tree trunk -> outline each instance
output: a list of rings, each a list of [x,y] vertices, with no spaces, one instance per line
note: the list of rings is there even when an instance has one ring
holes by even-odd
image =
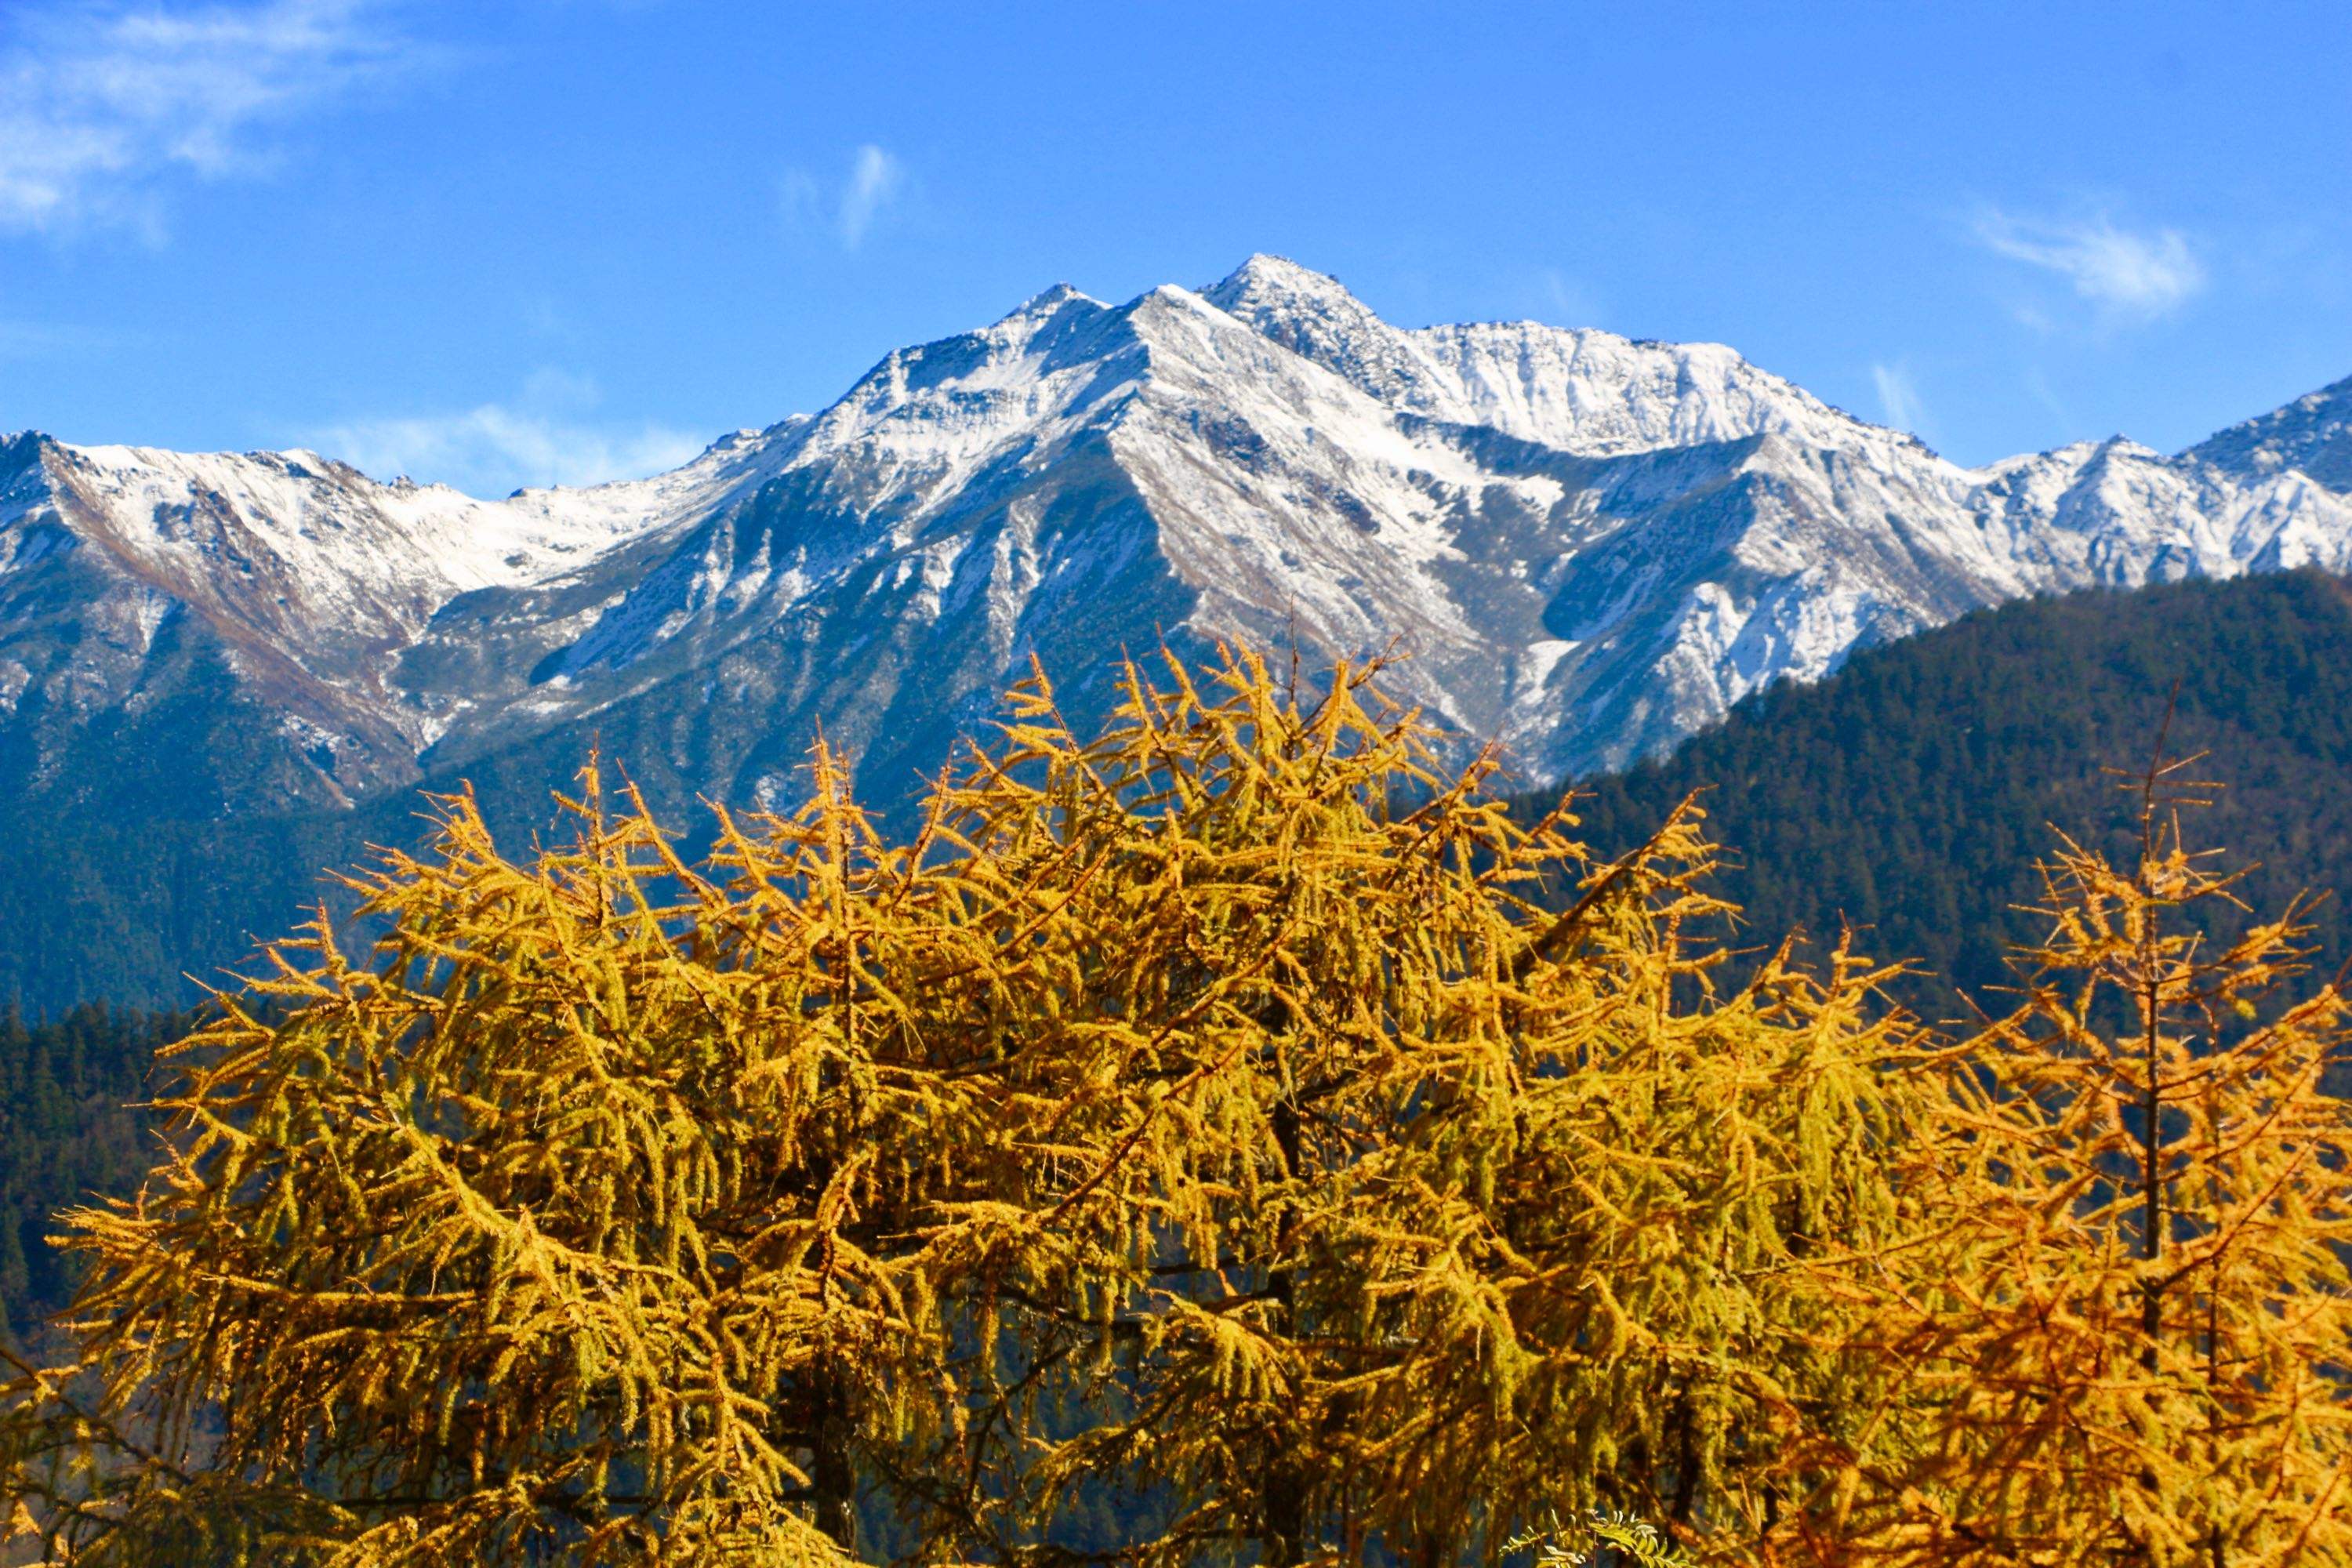
[[[850,1453],[851,1430],[847,1412],[834,1380],[828,1377],[820,1383],[814,1409],[812,1474],[815,1524],[847,1555],[856,1554],[856,1474]]]
[[[1267,1568],[1293,1568],[1306,1557],[1306,1482],[1294,1456],[1276,1449],[1268,1455],[1262,1498],[1265,1559]],[[1286,1177],[1295,1178],[1299,1169],[1302,1129],[1297,1109],[1286,1100],[1275,1108],[1273,1126]],[[1269,1272],[1268,1287],[1277,1305],[1278,1330],[1286,1336],[1294,1331],[1295,1283],[1290,1269],[1277,1268]],[[1287,1229],[1288,1212],[1286,1204],[1281,1212],[1282,1227]]]

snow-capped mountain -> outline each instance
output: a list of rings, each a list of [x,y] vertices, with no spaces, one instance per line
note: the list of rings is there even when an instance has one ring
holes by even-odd
[[[196,816],[355,800],[430,777],[498,775],[535,795],[596,734],[640,776],[738,801],[779,799],[818,724],[856,753],[870,795],[899,796],[1038,655],[1080,710],[1099,697],[1119,648],[1228,637],[1322,657],[1404,652],[1392,685],[1466,737],[1501,742],[1529,778],[1590,772],[1667,746],[1770,680],[1822,676],[1857,645],[1903,636],[2002,599],[2088,584],[2352,562],[2352,380],[2168,458],[2116,438],[1964,470],[1905,435],[1853,418],[1717,345],[1670,345],[1527,323],[1396,329],[1324,275],[1262,256],[1202,291],[1166,286],[1116,307],[1057,286],[982,331],[890,354],[824,413],[725,437],[684,468],[646,480],[480,502],[444,489],[381,483],[309,452],[200,457],[14,437],[0,457],[0,786],[93,791],[163,745],[236,757],[173,808]]]
[[[289,765],[224,781],[223,813],[313,798],[342,802],[375,787],[415,780],[431,726],[395,683],[400,660],[446,605],[467,592],[541,578],[591,560],[648,530],[707,512],[762,478],[761,432],[725,437],[688,466],[658,477],[573,491],[524,490],[500,502],[481,502],[444,487],[379,482],[317,453],[190,454],[121,447],[75,447],[30,433],[0,439],[0,729],[16,787],[104,788],[105,778],[75,778],[67,764],[84,729],[119,725],[201,687],[236,710],[236,723],[275,731]]]
[[[2246,479],[2262,479],[2294,469],[2338,491],[2352,490],[2352,377],[2347,377],[2272,412],[2221,431],[2185,454],[2187,458]]]

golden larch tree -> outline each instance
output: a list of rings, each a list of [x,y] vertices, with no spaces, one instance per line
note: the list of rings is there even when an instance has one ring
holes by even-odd
[[[2046,938],[2022,953],[2025,1001],[1973,1043],[1947,1130],[1969,1195],[1938,1280],[1921,1280],[1917,1349],[1933,1419],[1878,1548],[1892,1561],[1923,1564],[2045,1563],[2267,1568],[2352,1562],[2352,1112],[2325,1082],[2344,1058],[2352,1010],[2336,984],[2307,985],[2303,901],[2224,942],[2209,936],[2237,906],[2231,873],[2184,845],[2179,809],[2200,799],[2189,760],[2153,764],[2137,781],[2141,826],[2135,862],[2124,867],[2067,837],[2044,872]]]

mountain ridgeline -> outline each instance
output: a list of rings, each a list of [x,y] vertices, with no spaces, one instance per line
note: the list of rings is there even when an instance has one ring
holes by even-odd
[[[1592,778],[1662,754],[1775,682],[1820,680],[1860,651],[2020,598],[2352,562],[2352,381],[2339,382],[2168,457],[2116,437],[1965,469],[1713,344],[1668,344],[1527,322],[1396,328],[1323,274],[1257,256],[1215,284],[1108,303],[1056,286],[981,330],[889,353],[827,409],[730,434],[669,474],[491,500],[365,474],[313,452],[190,454],[22,435],[0,439],[0,996],[48,1014],[89,998],[165,1006],[299,918],[328,868],[415,838],[418,791],[471,784],[500,833],[524,839],[593,744],[637,783],[664,819],[691,828],[706,798],[751,809],[796,804],[808,745],[820,727],[852,762],[862,799],[898,809],[1038,659],[1079,730],[1100,718],[1123,647],[1296,647],[1309,665],[1394,649],[1394,689],[1471,746],[1496,742],[1526,779]]]
[[[1820,942],[1853,925],[1861,952],[1915,962],[1933,980],[1910,996],[1936,1012],[1956,1005],[1946,981],[1998,1012],[2014,979],[2010,946],[2047,935],[2036,865],[2053,848],[2053,826],[2130,865],[2137,824],[2134,782],[2162,739],[2168,757],[2210,753],[2179,779],[2212,781],[2209,806],[2182,808],[2184,837],[2194,846],[2226,847],[2232,863],[2258,862],[2235,890],[2256,916],[2273,919],[2299,891],[2352,893],[2352,587],[2338,576],[2308,572],[2084,593],[1974,613],[1943,628],[1860,654],[1819,685],[1780,685],[1748,700],[1670,755],[1580,786],[1580,833],[1604,854],[1631,848],[1687,793],[1701,790],[1711,836],[1734,852],[1717,886],[1742,906],[1758,942],[1800,927]],[[2352,909],[2331,896],[2313,912],[2315,962],[2325,973],[2352,956]],[[1545,790],[1520,802],[1528,813],[1549,807],[1558,793]]]

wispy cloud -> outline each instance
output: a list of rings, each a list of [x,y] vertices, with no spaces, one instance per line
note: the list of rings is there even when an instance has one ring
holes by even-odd
[[[1884,420],[1889,426],[1922,435],[1927,410],[1906,365],[1898,364],[1873,363],[1872,374]]]
[[[1980,213],[1974,226],[1977,239],[1994,253],[2063,278],[2077,295],[2108,314],[2149,320],[2168,313],[2201,291],[2208,274],[2187,236],[2174,228],[2132,231],[2103,216],[2075,222],[2029,218],[1995,208]]]
[[[905,164],[884,148],[868,142],[856,149],[848,175],[835,195],[824,184],[801,168],[788,171],[782,180],[782,201],[786,219],[802,227],[821,229],[831,234],[845,250],[855,251],[861,246],[878,217],[902,195],[908,183]]]
[[[111,329],[0,318],[0,360],[36,360],[107,353],[134,346],[142,341],[137,334]]]
[[[402,37],[378,21],[363,0],[262,0],[258,3],[200,5],[53,5],[16,10],[0,52],[0,228],[52,232],[102,223],[160,231],[160,182],[174,172],[214,179],[266,168],[277,154],[270,131],[415,56]]]
[[[452,412],[373,417],[311,431],[307,444],[383,479],[405,475],[424,482],[443,482],[477,496],[496,496],[522,486],[582,485],[659,472],[691,458],[706,443],[696,436],[651,422],[634,425],[596,417],[601,398],[593,380],[543,370],[531,377],[516,398]]]
[[[1543,295],[1553,311],[1555,323],[1571,327],[1586,327],[1593,324],[1602,316],[1596,296],[1582,282],[1555,267],[1546,267],[1541,273]]]
[[[2044,371],[2038,366],[2028,368],[2023,378],[2024,385],[2036,403],[2051,415],[2055,423],[2053,428],[2058,432],[2080,433],[2081,426],[2064,403],[2061,400]]]

